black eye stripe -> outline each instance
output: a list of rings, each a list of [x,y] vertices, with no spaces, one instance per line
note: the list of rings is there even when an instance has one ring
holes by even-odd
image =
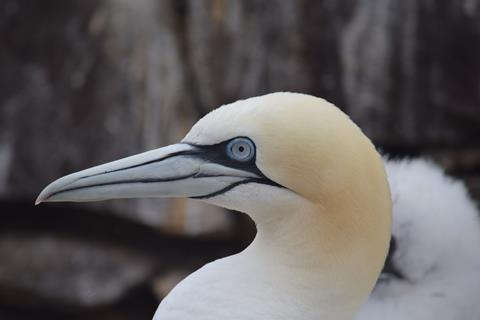
[[[191,154],[201,158],[206,161],[219,164],[233,168],[248,171],[263,176],[261,172],[257,167],[255,163],[256,159],[256,151],[252,158],[248,161],[242,162],[237,161],[233,159],[229,158],[226,152],[227,147],[230,142],[236,139],[241,138],[249,139],[252,143],[255,149],[256,149],[255,143],[250,139],[246,137],[237,137],[232,139],[215,144],[211,145],[203,145],[190,143],[186,142],[186,144],[193,146],[195,150],[185,152],[183,155]]]
[[[190,156],[200,158],[207,162],[219,164],[228,167],[241,170],[252,173],[258,176],[258,178],[250,178],[233,184],[223,189],[208,195],[193,197],[199,199],[205,199],[223,194],[233,189],[237,186],[249,183],[257,183],[269,185],[281,188],[286,188],[265,176],[256,165],[256,161],[257,149],[254,141],[246,137],[235,137],[235,138],[211,145],[204,145],[185,142],[181,142],[196,148],[185,152],[181,156]],[[253,157],[247,161],[242,162],[233,159],[228,156],[226,150],[229,143],[237,138],[244,138],[250,140],[255,151]]]
[[[186,155],[190,154],[193,156],[198,157],[208,162],[215,163],[228,167],[245,171],[250,172],[258,176],[268,184],[275,186],[282,187],[282,186],[266,177],[256,165],[256,151],[253,157],[249,161],[241,162],[229,158],[225,151],[228,144],[235,139],[242,138],[249,139],[253,145],[254,148],[257,149],[254,141],[246,137],[237,137],[212,145],[203,145],[183,142],[194,147],[194,150],[185,152],[181,155]]]

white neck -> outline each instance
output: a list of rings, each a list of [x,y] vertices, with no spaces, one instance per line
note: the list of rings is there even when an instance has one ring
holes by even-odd
[[[277,221],[273,224],[269,223],[257,223],[257,236],[251,245],[235,259],[241,259],[237,266],[247,266],[243,271],[247,275],[255,274],[257,281],[265,285],[267,293],[272,286],[278,288],[274,293],[276,297],[269,298],[280,299],[286,310],[296,310],[296,317],[288,319],[352,319],[354,314],[364,300],[360,292],[365,289],[356,290],[358,273],[354,270],[358,263],[358,257],[351,254],[350,248],[343,248],[345,255],[340,252],[341,248],[332,246],[330,242],[325,241],[332,232],[322,228],[323,224],[318,222],[320,212],[311,212],[301,210],[289,215],[288,219]],[[251,269],[257,270],[254,274]]]
[[[257,236],[250,246],[239,254],[212,262],[191,275],[174,289],[159,307],[159,311],[174,310],[185,310],[184,304],[174,305],[183,301],[188,297],[188,318],[187,311],[169,319],[218,319],[245,320],[250,319],[275,320],[279,319],[298,320],[350,320],[371,291],[382,264],[381,257],[369,244],[386,242],[375,239],[375,232],[369,232],[374,238],[359,233],[357,229],[365,229],[358,220],[341,218],[352,216],[351,212],[343,214],[337,210],[350,210],[343,207],[330,210],[313,205],[293,193],[276,194],[276,198],[286,200],[276,202],[273,208],[271,202],[261,200],[271,198],[263,193],[261,196],[247,185],[233,190],[228,200],[230,205],[236,206],[233,200],[236,192],[247,193],[252,207],[246,209],[257,224]],[[212,203],[225,206],[226,200],[219,197]],[[202,288],[203,292],[198,292],[198,288]],[[200,300],[193,298],[202,296]]]
[[[257,236],[250,246],[240,254],[215,262],[219,268],[215,270],[230,270],[218,282],[235,282],[235,295],[250,297],[252,288],[257,291],[256,298],[249,302],[249,308],[255,303],[282,313],[290,315],[284,319],[352,319],[355,312],[367,297],[374,283],[378,267],[373,269],[368,261],[371,257],[368,244],[372,239],[360,240],[358,244],[353,241],[358,235],[358,220],[345,221],[338,217],[352,217],[351,213],[341,214],[310,204],[303,198],[289,192],[276,197],[286,201],[277,201],[278,205],[273,207],[271,202],[263,202],[253,191],[249,196],[252,207],[247,209],[257,226]],[[353,235],[341,237],[339,233]]]

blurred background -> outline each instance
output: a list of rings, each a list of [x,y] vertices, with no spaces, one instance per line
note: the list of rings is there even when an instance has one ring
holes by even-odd
[[[180,140],[195,121],[214,107],[243,98],[278,91],[298,91],[323,97],[338,105],[354,119],[382,150],[396,156],[425,156],[435,159],[451,174],[464,179],[475,198],[480,199],[480,0],[245,0],[241,1],[147,0],[1,0],[0,9],[0,319],[150,319],[160,300],[177,281],[206,262],[242,250],[254,236],[254,226],[245,216],[187,200],[120,200],[88,204],[62,204],[33,206],[34,198],[47,183],[68,173]]]

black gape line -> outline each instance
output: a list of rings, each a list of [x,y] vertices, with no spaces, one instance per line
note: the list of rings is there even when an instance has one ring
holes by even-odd
[[[115,172],[118,172],[143,166],[179,156],[183,156],[202,159],[206,162],[219,164],[223,166],[253,173],[258,177],[248,177],[241,181],[236,182],[222,189],[206,195],[189,197],[193,199],[205,199],[220,195],[240,185],[251,183],[256,183],[274,186],[281,188],[286,188],[281,185],[269,179],[260,171],[256,165],[256,146],[248,137],[237,137],[232,139],[212,145],[201,145],[185,142],[180,143],[192,146],[194,149],[175,152],[162,157],[126,167],[102,172],[81,177],[77,181],[83,179]],[[105,183],[95,184],[77,187],[67,188],[51,194],[49,197],[62,193],[88,188],[133,183],[152,183],[176,181],[191,178],[214,177],[216,175],[203,175],[196,173],[188,175],[168,178],[150,178],[131,180],[123,180]],[[255,155],[248,161],[236,161],[228,156],[226,150],[229,143],[233,140],[239,138],[247,139],[253,144]]]
[[[122,180],[110,182],[88,185],[63,189],[59,191],[53,193],[49,195],[49,197],[70,191],[74,191],[89,188],[95,187],[99,187],[113,185],[117,185],[135,183],[152,183],[167,182],[171,182],[185,179],[194,177],[197,174],[193,174],[169,178],[150,178],[131,180]],[[113,172],[122,171],[120,170],[114,170],[107,172],[98,174],[90,175],[95,176],[102,174]],[[79,178],[77,181],[83,179],[91,176],[87,176]]]
[[[395,264],[393,260],[393,255],[394,255],[397,248],[396,240],[394,236],[392,235],[390,242],[389,250],[388,253],[382,272],[383,273],[395,278],[402,280],[406,279],[406,278],[403,274],[398,268]]]

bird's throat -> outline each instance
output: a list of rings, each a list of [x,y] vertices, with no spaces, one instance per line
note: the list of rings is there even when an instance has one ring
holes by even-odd
[[[368,247],[362,247],[361,243],[346,241],[344,237],[338,235],[343,232],[349,233],[349,225],[341,221],[325,221],[328,216],[335,213],[319,212],[319,208],[309,208],[303,207],[302,210],[285,215],[277,211],[277,217],[276,222],[257,220],[257,236],[250,246],[239,256],[245,261],[236,265],[247,265],[246,273],[255,274],[258,282],[268,287],[278,287],[276,299],[280,299],[286,304],[291,304],[290,308],[295,309],[307,310],[302,319],[351,319],[355,312],[366,299],[373,286],[380,267],[369,263],[371,258]]]

